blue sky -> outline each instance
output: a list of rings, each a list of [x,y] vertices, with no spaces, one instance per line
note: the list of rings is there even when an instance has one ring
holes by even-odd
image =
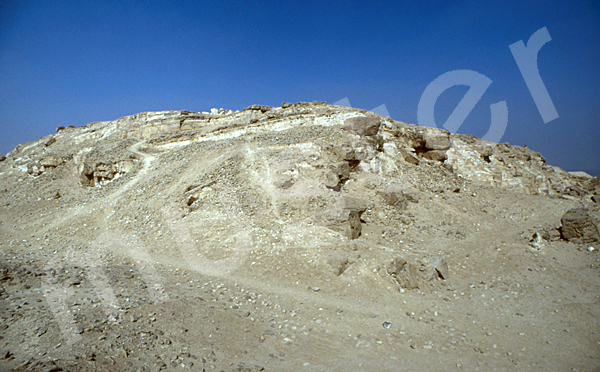
[[[528,1],[460,2],[340,1],[336,2],[282,1],[175,1],[163,2],[107,1],[4,1],[0,5],[0,153],[6,154],[19,143],[34,140],[54,132],[57,126],[82,125],[95,121],[110,120],[144,111],[167,110],[207,111],[211,108],[242,109],[252,104],[280,105],[284,101],[325,101],[333,103],[345,98],[355,107],[371,109],[384,104],[392,118],[417,124],[417,107],[425,88],[438,76],[457,69],[474,70],[493,81],[457,132],[483,136],[490,127],[490,104],[506,100],[509,114],[507,128],[500,142],[527,146],[543,154],[549,163],[570,170],[586,170],[600,173],[600,61],[600,4],[596,1]],[[508,46],[522,39],[525,44],[533,33],[545,26],[552,38],[538,53],[538,69],[559,117],[545,124]],[[441,126],[470,87],[459,84],[445,91],[435,103],[435,121]]]

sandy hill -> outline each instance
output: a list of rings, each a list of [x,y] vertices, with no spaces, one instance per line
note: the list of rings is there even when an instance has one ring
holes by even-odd
[[[45,371],[203,371],[264,371],[533,370],[597,370],[600,366],[600,266],[598,224],[600,216],[600,179],[569,173],[547,164],[542,155],[528,148],[488,142],[469,136],[404,123],[366,111],[314,102],[273,107],[254,105],[240,112],[213,109],[209,114],[180,111],[149,112],[79,127],[57,128],[57,133],[16,147],[0,163],[0,227],[1,369]]]

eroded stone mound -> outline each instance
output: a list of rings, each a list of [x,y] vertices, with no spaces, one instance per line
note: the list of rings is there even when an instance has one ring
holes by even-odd
[[[200,208],[204,200],[211,200],[225,184],[248,197],[242,200],[248,214],[273,212],[276,218],[300,221],[306,219],[355,240],[361,233],[361,217],[368,207],[348,204],[348,200],[381,200],[401,214],[417,200],[409,191],[436,192],[450,190],[459,193],[465,181],[532,194],[544,194],[587,199],[597,197],[598,181],[575,176],[547,164],[540,154],[527,148],[487,142],[468,135],[452,134],[444,130],[407,124],[366,111],[314,102],[287,104],[277,107],[254,105],[240,112],[220,109],[209,112],[169,111],[140,113],[113,121],[91,123],[84,127],[59,128],[58,133],[18,146],[1,163],[2,172],[13,177],[33,177],[43,183],[48,179],[64,179],[63,188],[52,188],[61,195],[77,194],[84,191],[74,186],[107,187],[120,179],[116,188],[145,172],[156,157],[166,166],[164,176],[157,180],[160,189],[167,187],[164,180],[173,178],[181,182],[183,190],[171,187],[162,195],[176,193],[170,198],[181,208],[191,214]],[[185,171],[195,162],[206,162],[192,175]]]
[[[550,363],[560,369],[590,370],[578,361],[597,361],[597,324],[598,261],[599,180],[547,165],[543,157],[531,149],[482,141],[474,137],[403,123],[368,111],[315,103],[283,103],[280,108],[254,104],[241,112],[219,109],[198,113],[182,111],[149,112],[80,127],[58,128],[57,133],[16,147],[0,163],[0,226],[1,235],[0,298],[8,304],[1,317],[4,346],[0,363],[9,370],[143,370],[148,369],[235,370],[355,370],[362,365],[371,370],[397,370],[399,359],[411,369],[434,369],[458,362],[501,370],[526,369]],[[556,338],[556,323],[566,331]]]

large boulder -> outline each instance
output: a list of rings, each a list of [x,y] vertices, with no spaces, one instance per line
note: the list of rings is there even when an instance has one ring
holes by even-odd
[[[425,143],[424,147],[429,150],[449,150],[452,145],[451,141],[450,141],[448,136],[440,135],[434,136],[426,136]]]
[[[568,241],[579,244],[591,243],[600,241],[600,235],[598,229],[597,223],[592,216],[589,215],[587,210],[582,208],[575,208],[566,212],[561,219],[561,230],[563,238]]]
[[[423,153],[423,158],[430,160],[443,162],[447,159],[447,155],[446,150],[433,150]]]
[[[324,177],[324,182],[327,187],[332,189],[336,191],[340,191],[342,185],[345,181],[349,179],[350,170],[348,162],[344,161],[345,162],[338,162],[332,165],[329,170],[326,171]]]
[[[341,233],[349,239],[356,239],[360,236],[362,228],[360,217],[367,208],[366,203],[362,200],[350,197],[342,197],[337,199],[333,206],[330,208],[317,215],[315,219],[318,224],[325,226],[333,230]]]
[[[372,136],[377,134],[379,130],[381,123],[380,118],[376,117],[367,117],[361,116],[357,117],[349,118],[344,121],[344,129],[356,134],[363,136]]]

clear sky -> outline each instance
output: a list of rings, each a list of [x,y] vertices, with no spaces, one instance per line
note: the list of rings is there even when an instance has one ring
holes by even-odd
[[[490,127],[490,104],[506,100],[509,121],[500,142],[524,145],[542,153],[550,163],[568,170],[587,170],[600,177],[600,1],[588,1],[414,1],[163,1],[20,1],[0,0],[0,153],[5,154],[21,142],[34,140],[54,132],[57,126],[82,125],[96,121],[110,120],[144,111],[173,110],[207,111],[211,108],[242,109],[252,104],[279,105],[283,102],[322,101],[333,103],[346,98],[353,106],[370,110],[383,104],[393,119],[417,124],[417,106],[426,87],[440,75],[455,70],[471,70],[488,77],[493,82],[457,131],[482,137]],[[522,40],[526,45],[531,35],[545,26],[551,38],[538,53],[538,70],[559,117],[545,124],[508,45]],[[435,120],[441,127],[470,87],[459,84],[442,92],[435,105]]]

